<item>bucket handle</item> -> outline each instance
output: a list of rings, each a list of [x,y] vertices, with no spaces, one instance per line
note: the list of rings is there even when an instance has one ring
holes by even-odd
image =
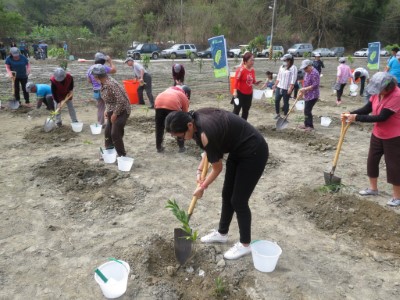
[[[249,243],[252,244],[253,244],[257,242],[261,241],[263,240],[254,240]],[[277,245],[277,242],[273,241],[271,242]]]
[[[97,268],[95,271],[96,274],[102,279],[104,283],[107,283],[108,282],[108,278]]]
[[[129,272],[128,268],[125,266],[126,265],[122,263],[124,262],[120,262],[122,261],[116,259],[116,258],[111,257],[107,259],[110,261],[114,261],[118,263],[119,263],[124,266],[127,271]]]

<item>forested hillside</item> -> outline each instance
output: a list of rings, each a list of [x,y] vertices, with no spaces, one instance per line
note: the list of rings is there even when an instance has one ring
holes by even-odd
[[[19,39],[45,39],[49,42],[55,43],[65,40],[76,48],[96,48],[108,46],[117,54],[123,54],[133,40],[165,43],[169,41],[182,42],[186,41],[195,43],[199,46],[205,46],[209,37],[222,34],[226,36],[229,46],[247,43],[258,35],[266,36],[271,33],[273,0],[116,0],[0,0],[0,38],[6,42],[8,38]],[[286,48],[296,42],[310,42],[316,47],[344,46],[350,50],[366,46],[369,41],[380,41],[383,45],[397,43],[400,32],[400,0],[277,0],[274,35],[274,44],[281,44]]]

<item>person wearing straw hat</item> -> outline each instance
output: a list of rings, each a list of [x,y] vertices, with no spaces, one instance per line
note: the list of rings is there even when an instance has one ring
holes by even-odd
[[[29,61],[25,56],[20,54],[20,50],[16,47],[10,47],[10,55],[6,58],[5,63],[6,70],[9,77],[13,79],[14,89],[14,94],[15,100],[20,101],[20,84],[22,89],[25,102],[25,106],[29,107],[31,106],[29,97],[29,93],[26,90],[26,86],[31,69]]]
[[[105,66],[105,69],[108,74],[114,74],[118,71],[115,66],[110,57],[98,51],[95,55],[95,64],[90,67],[87,72],[87,81],[92,85],[93,89],[93,96],[96,102],[97,106],[97,122],[104,127],[105,125],[104,113],[105,111],[105,103],[101,96],[101,85],[94,77],[91,73],[92,68],[97,64],[101,64]],[[107,62],[108,66],[104,64]]]
[[[384,156],[386,166],[387,182],[392,185],[392,197],[386,204],[390,206],[400,206],[400,89],[397,85],[396,78],[386,72],[378,72],[372,76],[366,90],[368,94],[372,95],[369,102],[363,107],[353,111],[342,113],[341,118],[351,122],[364,122],[375,123],[371,135],[367,164],[367,173],[369,180],[369,187],[359,192],[361,196],[378,195],[378,182],[380,159]]]
[[[53,98],[51,89],[50,85],[44,84],[36,84],[32,82],[28,82],[26,86],[26,88],[27,92],[31,93],[35,93],[37,98],[37,103],[36,108],[39,110],[43,103],[45,104],[47,110],[51,110],[52,107],[54,107],[53,102]]]
[[[143,91],[145,90],[149,100],[150,104],[149,108],[154,110],[154,98],[152,92],[152,77],[145,69],[140,63],[134,61],[134,59],[130,57],[129,57],[123,62],[125,63],[129,66],[133,68],[133,70],[135,77],[139,79],[140,84],[137,90],[139,100],[139,104],[145,104],[143,95]]]
[[[299,128],[309,132],[310,131],[314,130],[312,110],[314,106],[318,100],[320,93],[319,88],[320,80],[320,76],[317,70],[313,66],[313,62],[307,59],[302,61],[300,69],[303,69],[305,73],[304,78],[303,87],[299,91],[299,96],[304,96],[305,105],[304,110],[304,114],[305,118],[304,121],[304,125],[300,125]]]
[[[201,238],[202,243],[226,243],[231,222],[235,212],[238,223],[240,240],[224,254],[224,259],[237,259],[251,253],[251,211],[249,205],[249,200],[256,186],[264,171],[269,156],[268,145],[263,136],[249,123],[242,118],[228,111],[214,108],[205,108],[195,111],[188,112],[178,111],[171,112],[167,117],[165,124],[166,129],[172,136],[181,137],[187,140],[193,139],[201,149],[206,152],[197,168],[197,180],[199,185],[193,193],[197,198],[201,198],[205,190],[212,184],[222,171],[224,162],[223,155],[227,153],[225,176],[222,193],[222,207],[219,224],[219,229],[215,230]],[[203,169],[208,167],[208,163],[205,165],[206,157],[212,166],[212,170],[203,181],[198,177]]]
[[[61,102],[70,95],[70,99],[66,102],[71,120],[71,122],[78,122],[75,109],[72,100],[73,96],[74,82],[73,77],[62,68],[58,66],[54,72],[50,79],[51,83],[51,89],[54,101],[50,109],[54,110],[56,106],[59,108],[61,107]],[[56,123],[58,127],[62,127],[61,112],[56,115]]]
[[[123,87],[114,79],[108,75],[105,66],[101,64],[97,64],[93,66],[91,73],[97,81],[99,81],[101,85],[101,93],[106,105],[104,116],[109,121],[106,123],[105,134],[105,149],[111,149],[115,147],[118,156],[127,156],[123,139],[125,126],[131,112],[131,108],[129,99]]]

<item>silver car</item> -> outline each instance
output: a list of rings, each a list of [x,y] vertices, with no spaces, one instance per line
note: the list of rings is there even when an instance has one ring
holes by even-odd
[[[329,57],[334,56],[334,54],[330,49],[326,48],[318,48],[313,51],[312,51],[311,55],[314,56],[318,53],[319,53],[321,57]]]
[[[197,50],[196,46],[193,44],[176,44],[169,48],[162,51],[161,52],[161,56],[165,58],[170,58],[174,59],[179,57],[183,58],[187,58],[189,51],[191,56],[196,56]]]

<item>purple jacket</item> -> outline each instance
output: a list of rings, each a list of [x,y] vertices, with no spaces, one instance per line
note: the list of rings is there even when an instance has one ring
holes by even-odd
[[[318,71],[313,67],[311,72],[309,73],[305,72],[303,87],[308,87],[312,86],[312,88],[310,91],[306,91],[304,96],[304,100],[311,100],[319,98],[319,93],[320,95],[319,89],[320,79],[320,75]]]

